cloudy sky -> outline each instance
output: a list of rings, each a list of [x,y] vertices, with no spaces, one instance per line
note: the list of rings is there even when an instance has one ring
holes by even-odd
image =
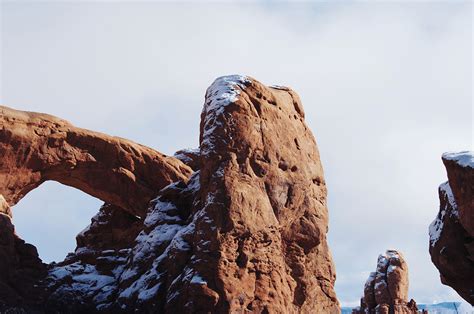
[[[369,272],[375,269],[377,256],[389,248],[396,248],[404,253],[410,268],[410,296],[420,303],[459,300],[456,292],[440,283],[438,272],[430,261],[428,250],[428,227],[438,212],[437,186],[447,179],[440,157],[444,151],[473,149],[472,78],[472,4],[468,2],[358,2],[277,4],[270,1],[240,5],[219,2],[199,4],[92,2],[45,2],[3,1],[1,7],[1,103],[18,109],[45,112],[62,117],[79,126],[131,139],[169,154],[181,148],[197,146],[199,118],[206,88],[218,76],[237,73],[253,76],[264,83],[290,86],[300,94],[307,114],[307,121],[318,141],[329,191],[330,224],[329,239],[337,270],[336,290],[342,305],[357,305]],[[75,235],[88,224],[101,202],[79,191],[49,181],[32,192],[14,208],[14,222],[20,235],[37,247],[44,261],[60,260],[75,247]]]

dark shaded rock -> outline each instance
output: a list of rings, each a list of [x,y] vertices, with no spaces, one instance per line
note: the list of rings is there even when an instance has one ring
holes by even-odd
[[[443,162],[446,167],[449,181],[442,184],[439,188],[440,209],[438,215],[429,228],[430,240],[429,250],[432,261],[439,271],[442,283],[452,287],[462,297],[472,305],[474,305],[474,157],[472,152],[463,152],[459,153],[448,153],[443,155]]]
[[[0,309],[15,306],[21,309],[27,309],[32,310],[36,308],[41,308],[42,298],[44,295],[44,290],[38,286],[38,281],[46,276],[47,270],[46,265],[42,263],[38,256],[37,250],[33,245],[26,243],[15,234],[15,230],[10,217],[0,212]],[[0,207],[7,207],[2,199],[0,197]]]

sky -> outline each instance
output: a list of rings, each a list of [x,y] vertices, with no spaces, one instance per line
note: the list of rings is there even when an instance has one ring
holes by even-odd
[[[401,250],[408,262],[410,274],[410,296],[420,303],[461,300],[453,290],[440,283],[438,271],[430,261],[428,227],[439,211],[438,185],[447,180],[440,156],[444,151],[473,150],[472,68],[472,2],[330,2],[298,3],[265,2],[240,4],[219,2],[194,3],[134,2],[52,2],[2,1],[1,6],[0,103],[17,109],[44,112],[64,118],[81,127],[127,138],[169,154],[182,148],[198,146],[200,117],[206,88],[219,76],[230,74],[249,75],[264,83],[290,86],[300,94],[306,113],[306,120],[318,143],[329,193],[329,242],[337,270],[336,291],[342,306],[358,305],[366,278],[375,268],[378,255],[391,248]],[[75,235],[85,227],[102,202],[74,189],[52,182],[47,182],[29,194],[13,208],[13,221],[20,236],[37,247],[44,261],[59,261],[75,247]]]

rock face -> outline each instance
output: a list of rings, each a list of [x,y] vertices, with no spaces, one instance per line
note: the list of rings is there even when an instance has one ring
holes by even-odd
[[[174,181],[186,179],[192,173],[191,169],[175,158],[168,157],[147,147],[119,138],[75,127],[66,121],[49,115],[19,111],[0,106],[0,178],[0,192],[10,206],[13,206],[30,191],[49,179],[74,187],[102,200],[107,203],[113,204],[139,216],[144,216],[150,200],[156,195],[156,191]]]
[[[201,118],[199,150],[181,150],[172,158],[158,154],[153,158],[143,158],[146,175],[160,184],[144,184],[141,179],[134,182],[141,188],[134,188],[131,179],[124,182],[130,183],[131,199],[126,196],[102,198],[106,203],[92,220],[91,225],[77,236],[77,249],[61,263],[49,265],[47,276],[39,283],[45,290],[43,308],[46,312],[169,313],[339,313],[340,309],[334,290],[335,270],[327,243],[328,217],[324,176],[315,140],[304,121],[304,112],[297,94],[285,87],[267,87],[252,78],[241,76],[220,77],[208,88]],[[39,179],[17,180],[12,176],[4,175],[13,189],[4,186],[2,191],[10,191],[8,201],[12,202],[31,186],[21,182],[39,182],[53,173],[61,180],[60,171],[40,171]],[[96,165],[88,160],[76,175],[85,181],[76,187],[88,192],[83,186],[95,187],[87,171],[109,166],[109,161]],[[36,172],[20,162],[23,158],[8,150],[11,162],[28,175]],[[57,168],[74,172],[63,164],[69,158],[53,158]],[[142,156],[147,149],[134,143],[133,156]],[[93,195],[115,193],[120,188],[108,187]],[[141,206],[152,194],[157,197],[150,201],[145,214]],[[71,144],[66,140],[67,151],[79,146],[77,140]],[[160,163],[156,172],[148,162]],[[151,192],[143,192],[142,185],[153,188]],[[86,155],[90,151],[80,146],[79,151]],[[126,141],[107,137],[111,141]]]
[[[46,265],[42,263],[34,246],[26,243],[15,234],[13,225],[10,216],[4,213],[0,213],[0,313],[8,306],[24,305],[27,309],[31,306],[35,307],[41,304],[43,290],[35,287],[35,284],[47,274]],[[2,197],[0,197],[0,208],[7,208],[8,206]]]
[[[404,314],[417,313],[417,308],[416,303],[413,299],[408,302],[408,288],[409,284],[408,273],[408,266],[400,252],[393,250],[387,250],[386,253],[378,257],[376,272],[372,272],[366,282],[364,288],[364,295],[361,300],[361,306],[353,310],[353,314],[375,313],[379,314]]]
[[[444,183],[439,187],[440,209],[438,215],[429,228],[430,240],[429,250],[432,261],[440,273],[441,282],[452,287],[462,297],[472,305],[474,305],[474,152],[463,152],[459,153],[444,153],[442,159],[447,171],[449,181]]]

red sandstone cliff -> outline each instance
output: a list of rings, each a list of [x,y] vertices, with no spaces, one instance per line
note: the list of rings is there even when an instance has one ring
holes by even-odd
[[[125,140],[75,128],[66,122],[53,117],[1,108],[0,151],[7,156],[0,165],[0,175],[3,179],[0,191],[11,205],[44,180],[55,180],[76,187],[107,202],[92,220],[91,225],[77,236],[77,250],[59,264],[50,265],[46,278],[40,281],[40,287],[45,289],[44,308],[48,311],[65,310],[71,312],[147,312],[180,313],[200,312],[305,313],[339,313],[339,306],[334,290],[335,270],[327,243],[328,217],[324,176],[315,140],[304,120],[304,111],[296,93],[286,87],[267,87],[252,78],[241,76],[228,76],[217,79],[207,90],[201,121],[199,150],[178,151],[174,159]],[[152,196],[156,197],[146,206]]]

